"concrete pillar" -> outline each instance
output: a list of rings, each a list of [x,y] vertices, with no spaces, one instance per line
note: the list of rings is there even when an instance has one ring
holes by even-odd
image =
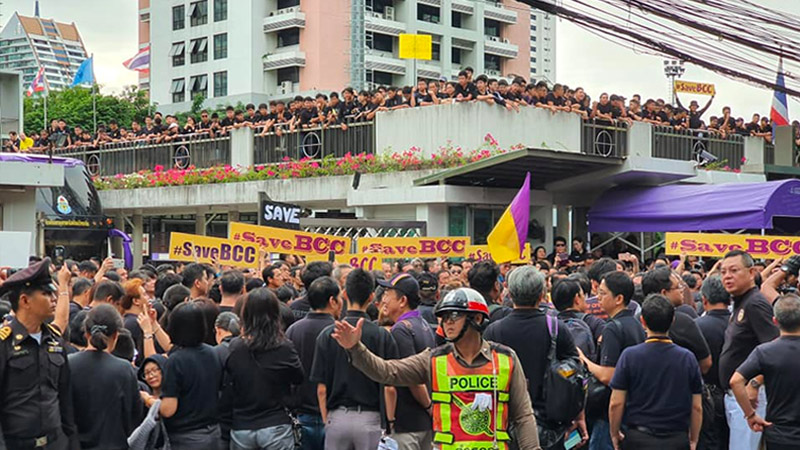
[[[251,129],[246,127],[244,128],[235,129],[231,131],[231,140],[230,144],[231,150],[231,159],[230,164],[235,167],[239,166],[244,167],[249,167],[254,165],[254,131]]]
[[[206,236],[206,216],[204,212],[199,209],[196,214],[195,225],[195,229],[194,234],[202,236]]]
[[[240,212],[238,211],[229,211],[228,214],[228,222],[229,224],[233,222],[239,222],[240,220]]]
[[[142,249],[143,233],[143,218],[141,214],[134,214],[132,218],[133,228],[133,234],[132,238],[131,249],[133,256],[133,268],[139,268],[143,263]]]
[[[775,128],[775,165],[792,167],[794,165],[793,144],[793,131],[791,126],[780,126]]]
[[[114,217],[115,228],[123,232],[127,231],[126,230],[126,216],[121,213],[117,213]],[[124,254],[122,246],[122,239],[113,239],[111,248],[113,253],[117,258],[121,258]]]
[[[764,139],[760,137],[746,136],[744,139],[744,156],[746,160],[746,163],[742,165],[742,171],[752,173],[763,173],[765,161],[765,143]]]
[[[653,135],[652,124],[641,122],[634,122],[627,132],[627,141],[628,155],[633,156],[637,156],[650,158],[653,154]]]
[[[570,217],[570,206],[558,205],[556,208],[556,234],[567,239],[568,243],[571,239],[570,232],[571,228]]]
[[[443,204],[434,204],[432,205],[425,204],[416,206],[416,220],[427,222],[427,236],[438,237],[448,236],[448,226],[447,205]]]

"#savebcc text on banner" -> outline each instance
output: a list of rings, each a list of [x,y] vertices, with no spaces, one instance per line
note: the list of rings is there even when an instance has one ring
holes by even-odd
[[[245,268],[258,268],[259,250],[257,245],[246,242],[237,242],[226,239],[173,232],[170,236],[169,256],[171,260],[188,262],[209,263],[215,262],[219,264]]]
[[[489,261],[493,260],[488,245],[471,245],[466,247],[465,258],[469,259],[473,259],[477,261]],[[530,243],[526,243],[521,258],[510,263],[513,264],[528,264],[531,260],[531,250]]]
[[[464,257],[466,248],[471,242],[469,237],[409,238],[358,238],[358,253],[380,254],[388,258],[426,258],[449,257]]]
[[[800,254],[800,237],[722,234],[688,233],[666,233],[666,254],[671,255],[677,255],[684,254],[693,256],[712,257],[718,258],[733,250],[743,250],[749,253],[754,259],[770,259],[783,258],[795,254]]]
[[[229,236],[232,241],[252,243],[272,253],[281,253],[308,256],[327,256],[329,252],[339,255],[350,253],[351,243],[350,238],[293,230],[232,222],[229,226]]]

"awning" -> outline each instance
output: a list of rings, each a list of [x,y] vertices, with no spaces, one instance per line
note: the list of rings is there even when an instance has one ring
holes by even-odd
[[[504,188],[518,189],[522,184],[528,171],[531,173],[531,189],[544,189],[549,183],[615,166],[621,166],[623,162],[621,158],[562,151],[539,149],[525,149],[507,152],[451,169],[441,171],[414,181],[415,186],[439,184]]]
[[[772,229],[774,217],[800,217],[800,180],[793,179],[758,183],[739,183],[712,185],[673,185],[654,187],[626,188],[613,188],[600,196],[588,213],[589,232],[636,232],[703,231],[751,229]]]

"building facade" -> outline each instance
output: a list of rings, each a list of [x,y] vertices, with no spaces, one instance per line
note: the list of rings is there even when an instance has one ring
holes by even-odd
[[[138,7],[139,22],[138,31],[138,49],[140,50],[147,47],[150,42],[150,0],[138,0]],[[150,79],[149,71],[148,73],[138,72],[139,79],[138,86],[140,90],[149,90]]]
[[[139,0],[140,46],[151,45],[151,79],[147,80],[152,99],[165,112],[187,110],[197,94],[207,97],[206,106],[265,102],[271,98],[310,94],[316,91],[340,90],[346,86],[364,88],[376,85],[412,85],[417,77],[454,79],[459,71],[467,67],[494,77],[520,75],[526,78],[554,77],[555,21],[541,12],[532,14],[530,7],[513,0],[238,0],[234,3],[229,0],[163,0],[159,2]],[[399,34],[431,34],[433,45],[430,62],[399,59]]]
[[[28,17],[15,13],[0,33],[0,70],[17,71],[23,73],[23,84],[26,89],[35,77],[40,67],[45,67],[45,85],[48,90],[61,90],[70,85],[78,68],[88,55],[76,25],[63,23],[39,17]]]

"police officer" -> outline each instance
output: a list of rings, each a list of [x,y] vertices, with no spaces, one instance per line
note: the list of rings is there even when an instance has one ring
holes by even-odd
[[[74,423],[70,389],[69,371],[65,346],[58,329],[46,322],[53,318],[56,306],[56,288],[49,274],[50,258],[44,260],[16,273],[0,286],[0,295],[7,293],[14,315],[10,322],[0,328],[0,426],[0,447],[12,450],[47,449],[80,449],[76,427]]]
[[[441,318],[447,343],[433,350],[429,349],[404,359],[388,361],[374,355],[360,342],[363,319],[355,326],[343,321],[337,321],[333,336],[343,348],[347,349],[354,366],[379,383],[398,386],[411,386],[425,383],[431,388],[434,444],[436,449],[473,448],[505,450],[509,448],[509,425],[516,430],[515,440],[518,448],[526,450],[540,450],[536,427],[524,373],[517,355],[507,347],[484,340],[482,334],[489,316],[489,308],[482,295],[473,289],[461,288],[449,293],[441,302],[435,314]]]

